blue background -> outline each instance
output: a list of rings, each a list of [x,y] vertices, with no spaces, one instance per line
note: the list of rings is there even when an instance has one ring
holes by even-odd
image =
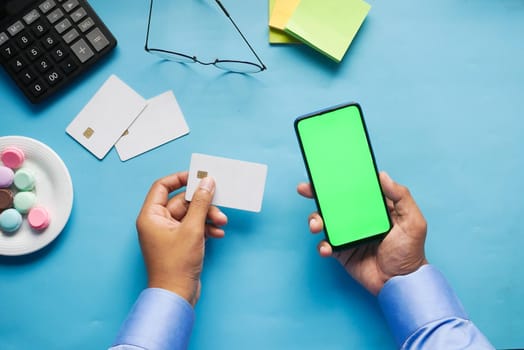
[[[212,67],[163,62],[143,51],[148,1],[90,1],[120,42],[115,52],[105,63],[53,101],[34,108],[23,98],[4,72],[0,73],[0,135],[21,135],[35,138],[51,146],[67,164],[74,183],[75,201],[70,221],[56,242],[30,257],[0,258],[0,349],[101,349],[110,345],[128,311],[147,280],[133,223],[150,184],[158,177],[188,168],[191,153],[198,152],[269,164],[269,171],[262,213],[255,214],[226,209],[230,220],[225,240],[209,242],[203,276],[203,294],[196,309],[197,317],[190,349],[387,349],[395,346],[375,299],[349,278],[334,260],[318,258],[315,247],[319,238],[308,234],[307,219],[315,204],[296,195],[295,184],[307,178],[292,126],[296,116],[346,101],[358,101],[363,108],[379,167],[410,188],[428,221],[427,257],[446,274],[475,323],[498,348],[524,347],[522,252],[523,181],[524,21],[524,2],[520,0],[429,0],[369,1],[373,7],[343,62],[338,66],[305,46],[269,46],[267,36],[267,2],[222,0],[269,69],[251,76],[224,73]],[[114,150],[101,162],[65,134],[66,127],[110,74],[116,74],[146,98],[173,89],[192,131],[187,136],[127,162],[121,162]],[[226,46],[232,56],[245,54],[242,41],[224,43],[219,36],[207,42],[202,38],[202,55],[212,56]],[[187,37],[190,43],[209,32],[205,21],[197,19]],[[213,1],[199,0],[198,4],[220,16]],[[213,32],[231,30],[225,20]]]

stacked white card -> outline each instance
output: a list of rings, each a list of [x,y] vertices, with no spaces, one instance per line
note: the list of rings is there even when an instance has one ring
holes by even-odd
[[[103,159],[114,145],[121,160],[125,161],[144,153],[189,133],[189,128],[173,93],[169,91],[147,100],[140,95],[116,76],[112,74],[108,79],[69,125],[66,129],[67,133],[99,159]]]

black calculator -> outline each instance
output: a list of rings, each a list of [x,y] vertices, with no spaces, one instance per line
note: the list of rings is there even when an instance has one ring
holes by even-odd
[[[65,86],[110,52],[116,45],[116,40],[86,0],[0,0],[0,63],[28,99],[33,103],[38,103],[49,97]]]

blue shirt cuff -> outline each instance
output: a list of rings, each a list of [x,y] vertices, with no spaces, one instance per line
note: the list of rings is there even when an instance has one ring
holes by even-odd
[[[469,319],[458,298],[442,274],[432,265],[424,265],[414,272],[404,276],[396,276],[387,281],[378,296],[378,300],[387,321],[399,346],[403,344],[407,338],[420,328],[429,323],[437,320],[452,317]]]
[[[192,307],[186,300],[176,294],[163,289],[153,288],[147,288],[140,295],[122,326],[113,346],[124,345],[129,345],[150,350],[179,349],[186,349],[188,345],[191,333],[195,315]]]

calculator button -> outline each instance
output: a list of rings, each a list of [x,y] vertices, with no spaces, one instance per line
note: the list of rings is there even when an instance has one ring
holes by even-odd
[[[36,37],[40,37],[44,35],[48,30],[49,29],[48,25],[41,21],[38,21],[40,22],[37,22],[32,26],[32,30]]]
[[[0,46],[2,45],[9,40],[9,37],[3,32],[1,32],[0,35]]]
[[[1,54],[6,60],[11,58],[17,53],[17,49],[11,44],[7,44],[1,47]]]
[[[49,49],[59,43],[59,39],[55,36],[52,34],[50,34],[46,36],[42,41],[43,44],[46,49]]]
[[[58,8],[53,11],[47,16],[48,21],[52,24],[56,23],[59,20],[64,16],[63,12]]]
[[[54,85],[58,83],[63,77],[62,73],[55,69],[50,71],[45,74],[45,78],[49,85]]]
[[[70,15],[73,21],[76,23],[87,15],[86,10],[85,12],[84,8],[80,8],[71,14]]]
[[[69,31],[69,32],[62,36],[63,40],[68,44],[69,44],[78,37],[79,37],[79,34],[77,30],[75,29],[73,29]]]
[[[96,28],[88,34],[86,36],[89,41],[96,50],[98,52],[99,52],[109,45],[109,41],[107,39],[98,28]]]
[[[7,31],[12,35],[10,36],[14,36],[17,34],[21,31],[22,31],[24,27],[25,27],[21,21],[18,21],[16,22],[7,28]]]
[[[61,45],[51,51],[51,54],[53,58],[56,62],[59,62],[63,60],[68,54],[67,50]]]
[[[78,66],[72,58],[68,58],[68,59],[64,61],[61,65],[62,70],[66,73],[64,74],[70,74],[77,69]]]
[[[39,5],[40,10],[44,13],[44,14],[48,12],[53,8],[54,8],[56,4],[55,3],[53,0],[47,0],[45,1]]]
[[[77,0],[69,0],[63,4],[63,8],[69,13],[70,12],[78,6],[79,4]]]
[[[94,22],[89,16],[87,19],[82,22],[78,25],[80,29],[82,32],[86,32],[88,30],[92,27],[94,26]]]
[[[45,57],[40,59],[39,59],[37,63],[36,64],[37,69],[42,73],[43,73],[52,68],[52,64],[50,62],[49,58]]]
[[[37,78],[36,74],[29,68],[25,70],[20,74],[20,77],[22,81],[25,85],[27,85]]]
[[[23,17],[24,21],[27,25],[29,25],[36,21],[40,16],[39,12],[35,9],[28,13]]]
[[[32,95],[36,97],[37,97],[43,93],[44,91],[44,84],[39,80],[37,80],[37,81],[31,84],[29,89]]]
[[[32,46],[26,51],[27,56],[33,61],[34,61],[43,54],[43,52],[40,46],[36,44]]]
[[[61,34],[71,27],[72,24],[71,23],[68,19],[64,19],[56,25],[55,26],[56,31],[60,34]]]
[[[13,60],[10,63],[11,68],[17,73],[21,71],[23,69],[27,67],[27,61],[22,57],[18,57]]]
[[[84,40],[85,39],[81,39],[71,46],[71,48],[79,60],[83,63],[90,59],[90,58],[94,56],[94,55],[93,51],[92,51]]]
[[[17,46],[22,49],[26,48],[28,46],[32,43],[32,39],[28,34],[27,32],[26,32],[17,37],[16,40]]]

